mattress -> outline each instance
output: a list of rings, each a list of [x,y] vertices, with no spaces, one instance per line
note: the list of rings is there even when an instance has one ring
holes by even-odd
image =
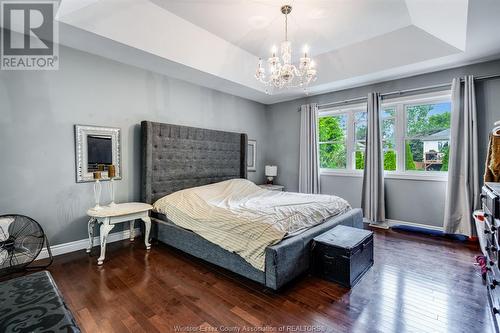
[[[258,270],[264,271],[265,265],[265,254],[266,248],[278,243],[288,235],[296,235],[327,220],[332,217],[345,213],[351,209],[350,205],[343,199],[335,196],[303,194],[286,192],[269,191],[261,188],[246,179],[233,179],[218,183],[182,190],[166,196],[155,202],[153,206],[155,212],[165,215],[168,220],[179,226],[195,233],[226,250],[237,254]]]

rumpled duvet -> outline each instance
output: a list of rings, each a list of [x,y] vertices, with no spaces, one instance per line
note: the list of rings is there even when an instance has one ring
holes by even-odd
[[[265,251],[266,247],[276,244],[288,235],[294,235],[323,222],[329,218],[346,212],[352,208],[347,201],[336,196],[272,191],[264,189],[245,179],[234,179],[213,184],[182,190],[166,196],[155,202],[153,206],[155,211],[164,215],[173,223],[181,227],[192,231],[213,243],[240,256],[254,267],[264,272],[265,265]]]

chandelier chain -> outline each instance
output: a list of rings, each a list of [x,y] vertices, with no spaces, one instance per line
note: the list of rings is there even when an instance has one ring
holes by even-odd
[[[285,41],[288,41],[288,29],[287,18],[288,14],[285,14]]]

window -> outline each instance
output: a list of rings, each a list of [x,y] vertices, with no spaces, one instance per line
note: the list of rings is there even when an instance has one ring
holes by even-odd
[[[405,166],[405,170],[409,171],[413,170],[420,171],[448,171],[449,148],[451,104],[448,100],[443,102],[405,105],[404,110],[406,118],[405,139],[405,153],[406,159]]]
[[[425,175],[441,179],[448,169],[451,105],[449,92],[438,92],[402,98],[384,100],[381,107],[380,118],[384,169],[389,177],[410,176],[414,174]],[[319,146],[320,168],[325,171],[360,173],[364,168],[364,163],[367,127],[367,116],[365,103],[343,109],[339,108],[321,111],[319,117]]]
[[[382,146],[384,161],[384,170],[389,171],[395,171],[397,168],[396,138],[395,134],[396,118],[396,109],[393,107],[383,109],[380,115],[381,118]]]
[[[319,146],[320,168],[335,169],[345,169],[347,166],[347,122],[348,118],[347,114],[339,114],[337,115],[330,115],[319,118]]]
[[[363,169],[364,165],[364,150],[366,138],[367,119],[366,116],[366,105],[362,104],[345,109],[332,109],[320,112],[318,124],[319,130],[319,152],[320,168],[325,169],[341,171],[349,171],[353,169]]]
[[[354,127],[355,129],[355,169],[360,170],[364,169],[364,160],[366,140],[367,126],[367,112],[356,112],[355,115]]]

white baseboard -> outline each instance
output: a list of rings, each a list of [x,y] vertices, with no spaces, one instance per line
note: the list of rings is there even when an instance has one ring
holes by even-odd
[[[369,226],[382,229],[389,229],[390,227],[387,221],[374,223],[370,221],[365,218],[363,218],[363,223],[369,224]]]
[[[386,230],[390,228],[390,226],[387,222],[379,223],[372,223],[366,222],[369,223],[369,226],[381,229],[385,229]]]
[[[51,246],[52,255],[55,256],[81,250],[86,249],[89,243],[89,238],[79,240],[70,242]],[[110,243],[123,240],[130,238],[130,230],[127,229],[120,232],[110,233],[108,236],[107,243]],[[39,255],[36,259],[37,260],[48,258],[48,250],[44,247],[41,251]],[[94,239],[94,247],[99,245],[100,241],[97,235]],[[135,228],[135,237],[141,234],[140,228]]]
[[[369,225],[375,227],[377,227],[387,229],[387,228],[399,225],[414,227],[422,228],[431,230],[440,231],[444,231],[443,227],[427,225],[418,223],[405,221],[389,219],[385,219],[387,220],[384,223],[380,224],[371,224],[369,221],[364,221],[364,223],[370,223]]]
[[[52,246],[51,249],[53,256],[55,256],[86,249],[88,245],[88,238]],[[416,223],[412,222],[388,219],[383,224],[370,224],[370,226],[386,229],[393,226],[400,225],[422,228],[439,231],[444,231],[443,227],[433,226]],[[129,229],[109,234],[107,242],[108,243],[129,239],[130,235],[130,231]],[[48,251],[44,246],[36,260],[44,259],[48,257]],[[100,241],[97,235],[94,239],[94,246],[99,245]],[[135,236],[141,235],[140,228],[135,228]],[[369,221],[364,221],[364,223],[369,223]]]
[[[440,231],[444,231],[444,229],[443,227],[428,225],[412,222],[396,220],[393,220],[389,219],[387,221],[390,227],[398,225],[402,225],[407,226],[422,228],[431,230]]]

